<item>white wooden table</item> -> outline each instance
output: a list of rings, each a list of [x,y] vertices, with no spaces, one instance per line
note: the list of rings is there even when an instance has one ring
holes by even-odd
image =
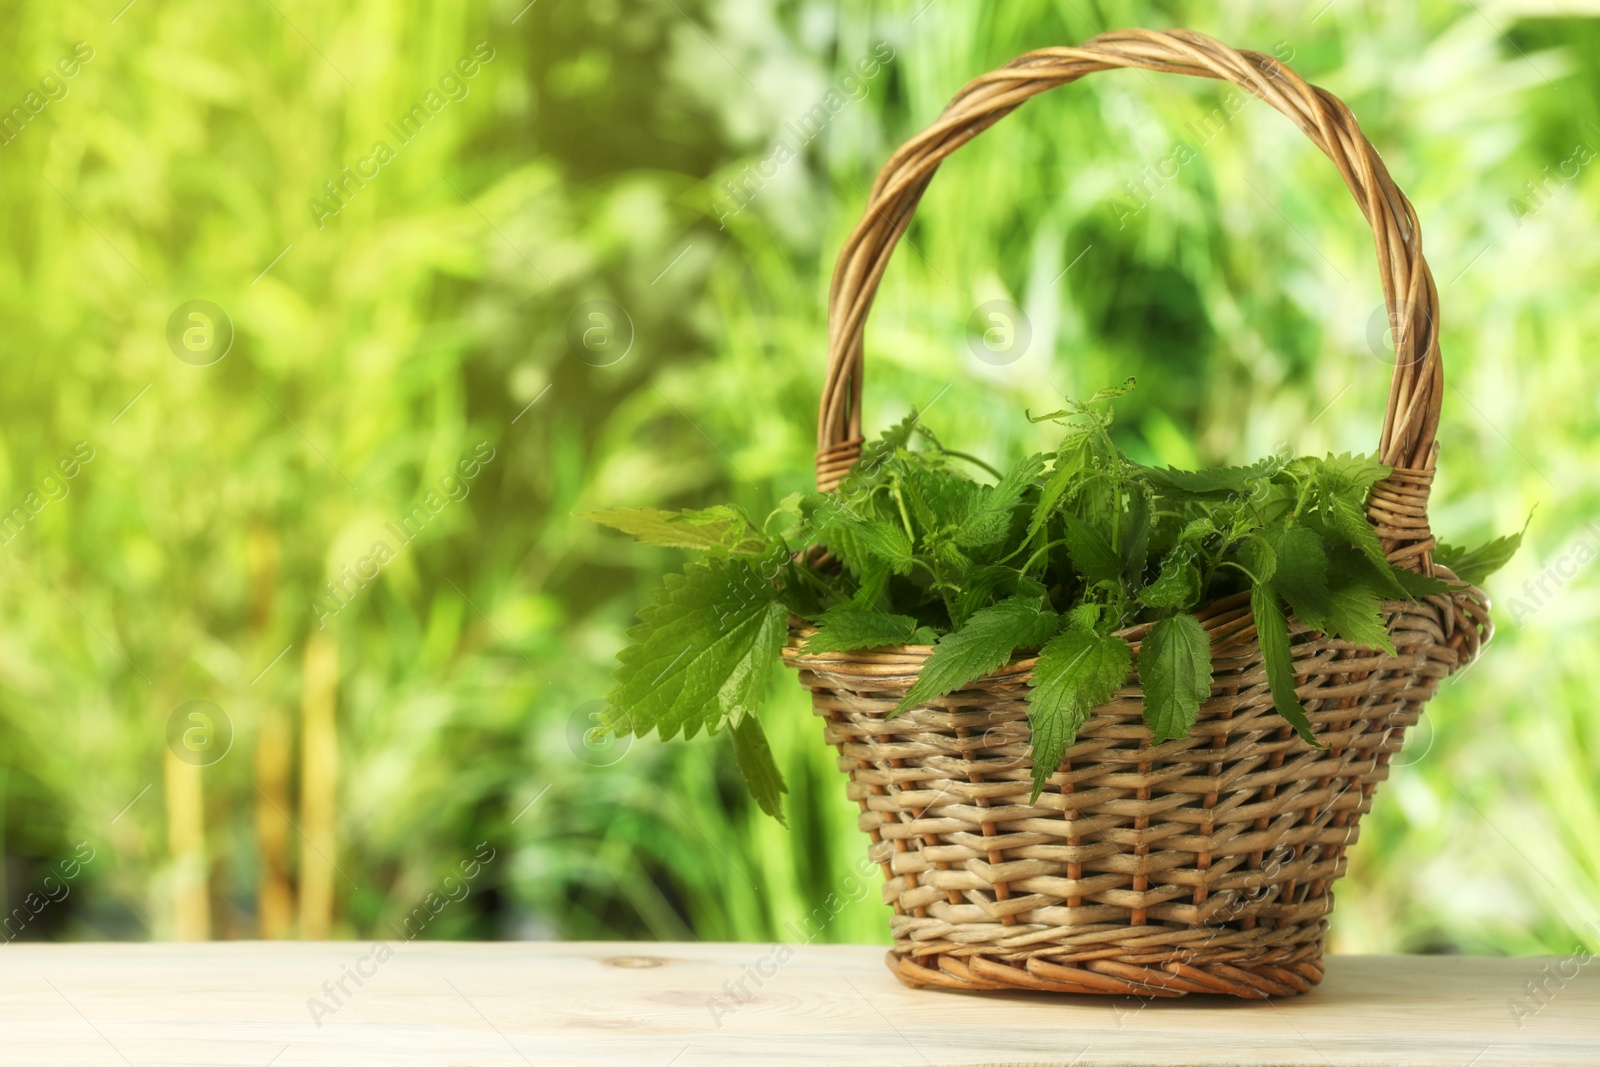
[[[1140,1003],[1138,999],[914,991],[900,986],[885,969],[879,947],[805,946],[783,951],[757,944],[519,943],[391,943],[388,957],[368,943],[236,943],[43,946],[15,943],[0,947],[0,1063],[23,1065],[273,1065],[605,1065],[812,1064],[840,1067],[1007,1064],[1446,1065],[1458,1067],[1600,1064],[1600,965],[1573,960],[1364,957],[1332,958],[1324,985],[1308,996],[1276,1002],[1242,1002],[1210,997]],[[1546,990],[1538,1001],[1527,996],[1529,980]]]

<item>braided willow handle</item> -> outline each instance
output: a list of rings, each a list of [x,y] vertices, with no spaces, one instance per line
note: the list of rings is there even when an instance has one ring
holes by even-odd
[[[949,155],[1030,98],[1099,70],[1130,67],[1232,81],[1284,113],[1334,162],[1373,230],[1380,276],[1394,331],[1396,360],[1380,444],[1380,458],[1396,472],[1373,491],[1368,513],[1393,558],[1427,570],[1433,542],[1425,516],[1443,388],[1438,336],[1438,292],[1423,254],[1418,218],[1347,107],[1335,96],[1306,82],[1275,58],[1251,51],[1237,51],[1203,34],[1181,30],[1122,30],[1099,35],[1080,47],[1046,48],[1026,54],[964,86],[933,125],[901,147],[884,166],[871,190],[865,215],[847,239],[837,260],[829,296],[829,352],[818,422],[817,478],[820,489],[831,490],[860,455],[864,323],[893,250],[939,165]]]

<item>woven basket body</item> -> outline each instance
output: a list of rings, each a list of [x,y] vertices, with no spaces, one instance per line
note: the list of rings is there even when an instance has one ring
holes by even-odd
[[[1092,715],[1044,792],[1033,802],[1025,696],[1033,660],[1022,659],[960,692],[890,719],[888,714],[913,681],[930,648],[806,656],[798,648],[809,630],[797,626],[785,655],[809,690],[849,784],[893,909],[891,967],[905,982],[973,989],[1009,988],[1170,996],[1196,991],[1254,997],[1300,993],[1318,982],[1331,889],[1378,783],[1440,680],[1476,653],[1486,612],[1477,597],[1391,603],[1389,628],[1399,654],[1389,657],[1297,628],[1294,650],[1298,691],[1323,749],[1306,746],[1275,710],[1247,605],[1217,604],[1202,619],[1213,638],[1214,693],[1188,738],[1152,745],[1136,683]],[[1136,645],[1143,627],[1123,632]]]
[[[909,985],[1165,996],[1212,992],[1254,998],[1304,992],[1318,982],[1331,890],[1378,784],[1441,679],[1471,660],[1491,633],[1486,601],[1477,590],[1386,605],[1396,656],[1363,649],[1292,624],[1296,685],[1322,749],[1304,743],[1274,708],[1248,602],[1236,596],[1197,613],[1212,638],[1214,686],[1189,737],[1156,745],[1144,723],[1137,677],[1091,717],[1037,801],[1032,801],[1026,693],[1034,660],[1023,657],[957,693],[888,718],[932,650],[924,646],[808,656],[800,648],[810,630],[794,619],[784,660],[797,669],[839,757],[893,909],[890,968]],[[819,419],[818,482],[829,491],[860,454],[863,325],[887,261],[940,161],[1031,96],[1100,69],[1127,66],[1232,80],[1290,116],[1336,164],[1375,232],[1381,278],[1395,327],[1397,358],[1379,454],[1395,473],[1373,489],[1367,512],[1393,562],[1434,574],[1427,509],[1443,380],[1437,341],[1437,293],[1422,253],[1415,214],[1342,103],[1273,60],[1187,32],[1122,31],[1073,47],[1034,52],[968,84],[935,125],[895,153],[872,189],[868,211],[841,251],[830,297],[830,354]],[[1136,648],[1145,627],[1122,631]]]

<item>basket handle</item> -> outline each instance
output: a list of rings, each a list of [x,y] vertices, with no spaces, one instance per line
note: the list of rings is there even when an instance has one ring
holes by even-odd
[[[1443,379],[1438,339],[1438,293],[1423,253],[1418,217],[1342,100],[1310,84],[1278,60],[1256,52],[1237,51],[1205,35],[1185,30],[1133,30],[1102,33],[1079,47],[1044,48],[1024,55],[964,86],[933,125],[903,145],[885,164],[869,194],[866,212],[840,250],[829,294],[829,353],[819,409],[816,467],[819,489],[831,490],[860,455],[864,324],[893,251],[939,165],[947,156],[1034,96],[1100,70],[1129,67],[1232,81],[1287,115],[1333,161],[1373,230],[1380,277],[1395,334],[1396,360],[1378,452],[1395,473],[1374,488],[1367,512],[1393,560],[1429,571],[1434,543],[1427,522],[1427,498],[1433,475]]]

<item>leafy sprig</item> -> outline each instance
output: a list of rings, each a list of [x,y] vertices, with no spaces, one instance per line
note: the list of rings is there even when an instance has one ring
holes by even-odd
[[[647,543],[706,552],[654,593],[620,658],[606,725],[617,734],[731,732],[739,765],[761,808],[779,818],[784,787],[757,716],[792,613],[814,627],[802,651],[819,656],[906,645],[933,646],[919,675],[892,713],[942,700],[1024,654],[1038,652],[1028,696],[1036,799],[1094,709],[1113,699],[1137,671],[1145,720],[1157,743],[1187,736],[1212,688],[1210,637],[1195,609],[1232,594],[1247,595],[1276,709],[1308,744],[1318,745],[1296,689],[1295,626],[1392,654],[1383,601],[1450,594],[1456,585],[1390,565],[1363,506],[1372,487],[1391,472],[1373,456],[1268,457],[1246,466],[1187,471],[1138,465],[1114,443],[1112,402],[1134,387],[1132,380],[1031,420],[1064,427],[1055,451],[1025,457],[1002,472],[965,453],[945,449],[914,412],[870,444],[834,492],[791,496],[761,526],[730,506],[674,512],[646,508],[597,511],[586,516]],[[1436,556],[1464,582],[1479,583],[1515,553],[1521,533],[1467,551],[1441,545]],[[1123,634],[1144,624],[1136,649]]]

